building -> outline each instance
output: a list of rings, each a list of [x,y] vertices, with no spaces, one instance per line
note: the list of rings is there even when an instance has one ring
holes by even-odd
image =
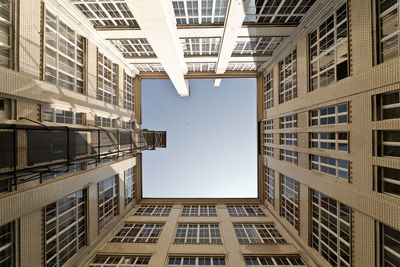
[[[0,266],[288,266],[400,266],[400,22],[400,0],[252,0],[248,1],[230,0],[91,0],[1,0],[0,5],[0,121]],[[225,78],[257,78],[259,141],[258,172],[258,199],[144,199],[141,193],[141,150],[166,146],[166,132],[141,130],[141,80],[170,78],[181,97],[191,93],[186,79],[213,78],[216,86]]]

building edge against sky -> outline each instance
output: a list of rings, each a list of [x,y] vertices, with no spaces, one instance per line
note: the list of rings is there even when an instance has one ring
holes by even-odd
[[[397,266],[400,261],[399,135],[400,123],[398,110],[400,101],[399,1],[360,0],[338,1],[319,1],[305,14],[280,15],[283,4],[262,15],[266,5],[253,7],[254,19],[247,12],[236,39],[224,39],[224,15],[210,17],[209,27],[200,27],[198,19],[175,12],[178,27],[168,24],[177,36],[169,38],[181,70],[174,73],[166,58],[156,56],[165,53],[154,38],[143,39],[143,31],[152,31],[144,15],[135,9],[134,1],[113,5],[114,13],[101,3],[19,0],[2,3],[1,66],[0,70],[2,134],[1,172],[10,176],[2,175],[0,200],[1,262],[6,266],[100,266],[104,263],[127,262],[134,266],[184,266],[182,257],[193,257],[187,261],[217,266],[274,265],[284,262],[297,266]],[[141,199],[141,148],[154,149],[139,136],[141,120],[140,93],[141,79],[169,77],[181,85],[183,78],[257,77],[259,140],[258,173],[258,199]],[[220,74],[217,51],[227,51],[224,42],[237,42],[229,62],[225,73]],[[220,41],[208,39],[205,44],[209,52],[205,55],[191,42],[220,35]],[[254,49],[247,49],[241,33],[258,37]],[[165,14],[172,13],[167,6],[151,2]],[[33,141],[50,132],[54,133],[39,144]],[[164,146],[162,135],[154,138],[158,147]],[[230,1],[218,11],[223,14],[232,6]],[[124,34],[137,34],[131,39],[117,38]],[[190,40],[195,29],[200,39]],[[59,138],[68,140],[68,144],[58,145]],[[177,40],[185,47],[182,55]],[[79,8],[87,19],[74,20],[81,17]],[[279,27],[284,38],[278,40]],[[106,134],[96,133],[100,126]],[[147,7],[138,0],[143,12]],[[117,26],[125,31],[109,29]],[[186,2],[181,12],[187,12]],[[39,148],[48,153],[37,153]]]

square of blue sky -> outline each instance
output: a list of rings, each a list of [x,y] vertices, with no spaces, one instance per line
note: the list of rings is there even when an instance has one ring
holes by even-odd
[[[167,148],[159,148],[154,151],[143,151],[142,169],[143,197],[148,198],[209,198],[213,197],[220,198],[230,197],[234,198],[257,197],[257,150],[256,79],[223,79],[219,87],[213,87],[213,80],[189,80],[190,88],[190,97],[181,98],[169,80],[142,80],[142,128],[152,130],[167,130]]]

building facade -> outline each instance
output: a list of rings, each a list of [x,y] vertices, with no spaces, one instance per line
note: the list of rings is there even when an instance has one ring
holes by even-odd
[[[0,266],[316,266],[400,266],[400,112],[400,0],[304,0],[300,1],[178,0],[93,1],[65,0],[2,0],[0,7]],[[258,164],[258,199],[147,199],[142,197],[141,152],[166,146],[166,132],[141,130],[141,80],[146,79],[170,79],[181,96],[190,95],[187,79],[200,78],[215,79],[216,86],[222,78],[257,78]]]

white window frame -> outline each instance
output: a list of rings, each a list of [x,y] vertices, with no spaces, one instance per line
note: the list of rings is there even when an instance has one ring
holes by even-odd
[[[134,110],[134,77],[133,77],[129,75],[124,71],[124,108],[125,108],[129,110]]]
[[[272,205],[274,205],[275,197],[275,170],[271,168],[267,167],[265,167],[265,197],[268,202]]]
[[[316,109],[310,111],[310,126],[322,126],[338,124],[344,124],[349,123],[349,115],[348,117],[349,109],[349,103],[347,102],[337,104],[328,106]],[[339,111],[339,107],[340,108],[345,105],[346,105],[346,110],[344,111]],[[339,122],[340,119],[345,116],[346,116],[346,121],[344,122]],[[330,118],[334,118],[334,122],[330,124],[329,120]],[[325,120],[325,118],[327,123],[322,124],[320,120]],[[321,114],[323,110],[327,110],[326,111],[327,114]],[[334,108],[334,112],[330,113],[332,108]],[[315,122],[316,124],[313,123]]]
[[[186,217],[187,216],[217,216],[217,212],[216,207],[215,205],[184,205],[182,210],[181,215],[182,216]]]
[[[264,131],[271,130],[273,130],[273,119],[267,119],[269,120],[265,120],[264,123]]]
[[[264,110],[266,110],[273,107],[273,71],[270,71],[264,75],[264,88],[263,92],[264,100]]]
[[[181,38],[181,43],[183,50],[185,56],[194,56],[213,55],[217,55],[219,52],[220,47],[221,39],[220,37],[206,37],[202,38]]]
[[[284,175],[281,175],[281,200],[280,215],[286,219],[297,231],[299,231],[300,225],[300,211],[299,207],[300,197],[300,183],[294,179]]]
[[[19,266],[19,220],[16,220],[1,226],[0,227],[1,228],[3,228],[2,233],[5,229],[6,233],[7,234],[2,234],[4,235],[0,237],[4,240],[6,235],[8,236],[8,242],[2,244],[2,247],[0,247],[0,253],[1,253],[3,257],[0,260],[0,265],[14,267]],[[12,264],[10,265],[4,265],[6,264]],[[4,257],[6,254],[8,256]]]
[[[172,205],[141,205],[136,211],[134,215],[137,216],[169,216],[170,213],[172,208]]]
[[[207,266],[227,266],[226,261],[224,256],[169,256],[167,264],[167,267],[172,266],[170,267],[177,266],[188,266],[192,267]],[[206,260],[210,261],[210,264],[206,264]],[[214,264],[215,259],[217,262],[218,260],[217,264]],[[173,261],[172,263],[170,262]]]
[[[18,10],[18,1],[8,0],[8,9],[4,9],[4,4],[2,7],[3,11],[7,11],[7,16],[0,16],[1,35],[2,37],[0,51],[0,57],[2,63],[7,61],[7,64],[0,64],[0,66],[7,68],[14,69],[16,64],[15,55],[17,47],[16,48],[15,44],[17,40],[16,36],[16,21],[18,18],[16,14],[16,10]],[[7,57],[2,55],[7,54]]]
[[[164,224],[143,223],[125,222],[118,231],[112,238],[109,242],[116,243],[157,243],[160,235],[163,229]],[[131,233],[135,233],[135,235],[131,235]]]
[[[280,244],[283,243],[287,243],[286,239],[280,233],[273,223],[265,223],[263,224],[234,224],[234,228],[240,244],[251,244],[270,243],[276,243]],[[268,232],[268,237],[266,236],[263,238],[260,231]]]
[[[280,144],[285,145],[293,146],[297,146],[298,144],[298,140],[297,133],[281,133],[280,136]]]
[[[225,20],[226,11],[227,11],[228,0],[221,0],[223,1],[213,0],[202,1],[200,0],[173,0],[172,2],[177,25],[194,24],[223,24]],[[206,6],[202,5],[206,4]]]
[[[216,224],[196,224],[190,223],[186,224],[184,223],[180,223],[177,228],[174,239],[174,244],[182,244],[187,243],[192,244],[196,243],[197,244],[222,244],[222,239],[219,224],[215,223]],[[177,236],[183,234],[184,232],[184,236]],[[207,235],[204,234],[204,231],[206,231]],[[199,233],[203,230],[203,234]]]
[[[94,259],[92,261],[87,267],[105,267],[103,266],[112,267],[132,267],[147,266],[149,261],[150,261],[151,256],[137,255],[117,255],[113,254],[115,255],[96,255]],[[119,259],[119,260],[116,264],[115,261]],[[126,263],[129,262],[129,264]]]
[[[297,165],[298,163],[298,152],[296,151],[281,149],[280,150],[280,160],[283,160]]]
[[[119,176],[115,175],[98,182],[98,205],[99,211],[98,222],[98,226],[99,232],[105,226],[115,217],[119,214],[118,191],[118,177]],[[112,195],[109,199],[105,199],[102,203],[100,203],[101,195],[104,199],[105,192],[112,189]],[[104,184],[108,179],[111,179],[111,186],[107,188],[104,188]],[[103,215],[101,217],[100,213],[101,209],[103,211]],[[104,189],[101,190],[102,186]]]
[[[265,147],[265,155],[269,157],[274,157],[274,147],[266,146]]]
[[[293,128],[297,128],[297,114],[290,114],[292,115],[283,116],[279,118],[280,124],[280,128],[282,129]]]
[[[274,256],[268,255],[263,255],[261,256],[244,256],[244,259],[246,263],[246,266],[263,266],[267,267],[276,266],[290,266],[307,267],[307,266],[303,261],[300,256],[301,255],[278,255]],[[251,264],[247,264],[250,260]],[[263,264],[266,263],[268,264]]]
[[[128,169],[124,171],[124,177],[125,205],[126,206],[132,202],[135,198],[135,167],[131,167],[133,168],[128,168]]]
[[[111,60],[101,52],[97,48],[97,99],[117,106],[118,101],[117,100],[117,96],[119,88],[118,78],[119,74],[119,66]],[[109,90],[104,89],[107,87]]]
[[[314,133],[310,133],[310,142],[311,148],[329,150],[343,152],[349,152],[349,144],[348,140],[349,138],[349,132],[312,132]],[[341,144],[346,144],[347,148],[348,149],[344,150],[339,149],[339,148]],[[340,139],[340,134],[346,134],[346,139]],[[336,149],[331,149],[328,147],[333,147]],[[323,138],[326,134],[327,138]],[[328,137],[332,137],[332,134],[334,138],[330,138]],[[326,144],[326,147],[322,147]]]
[[[255,216],[266,216],[262,209],[257,205],[227,205],[228,212],[231,217],[236,217]]]
[[[345,160],[334,158],[312,154],[310,154],[311,164],[311,170],[312,170],[323,173],[327,175],[333,176],[349,182],[350,182],[350,162],[347,160]],[[324,168],[330,169],[335,171],[335,175],[331,174],[329,171],[327,172],[322,171],[323,167]],[[348,162],[347,163],[347,168],[340,167],[340,161]],[[326,163],[322,162],[324,157],[325,159],[326,157],[326,161],[334,161],[335,164]],[[346,174],[347,177],[341,177],[340,174],[341,172]]]
[[[374,166],[374,190],[380,193],[381,193],[395,197],[400,197],[400,193],[397,193],[398,192],[398,188],[400,188],[400,169],[386,167],[380,166]],[[390,188],[394,190],[396,193],[394,193],[386,190],[386,188]]]
[[[297,96],[297,58],[296,47],[285,57],[285,59],[279,62],[280,78],[280,98],[279,103],[284,103],[298,97]]]

